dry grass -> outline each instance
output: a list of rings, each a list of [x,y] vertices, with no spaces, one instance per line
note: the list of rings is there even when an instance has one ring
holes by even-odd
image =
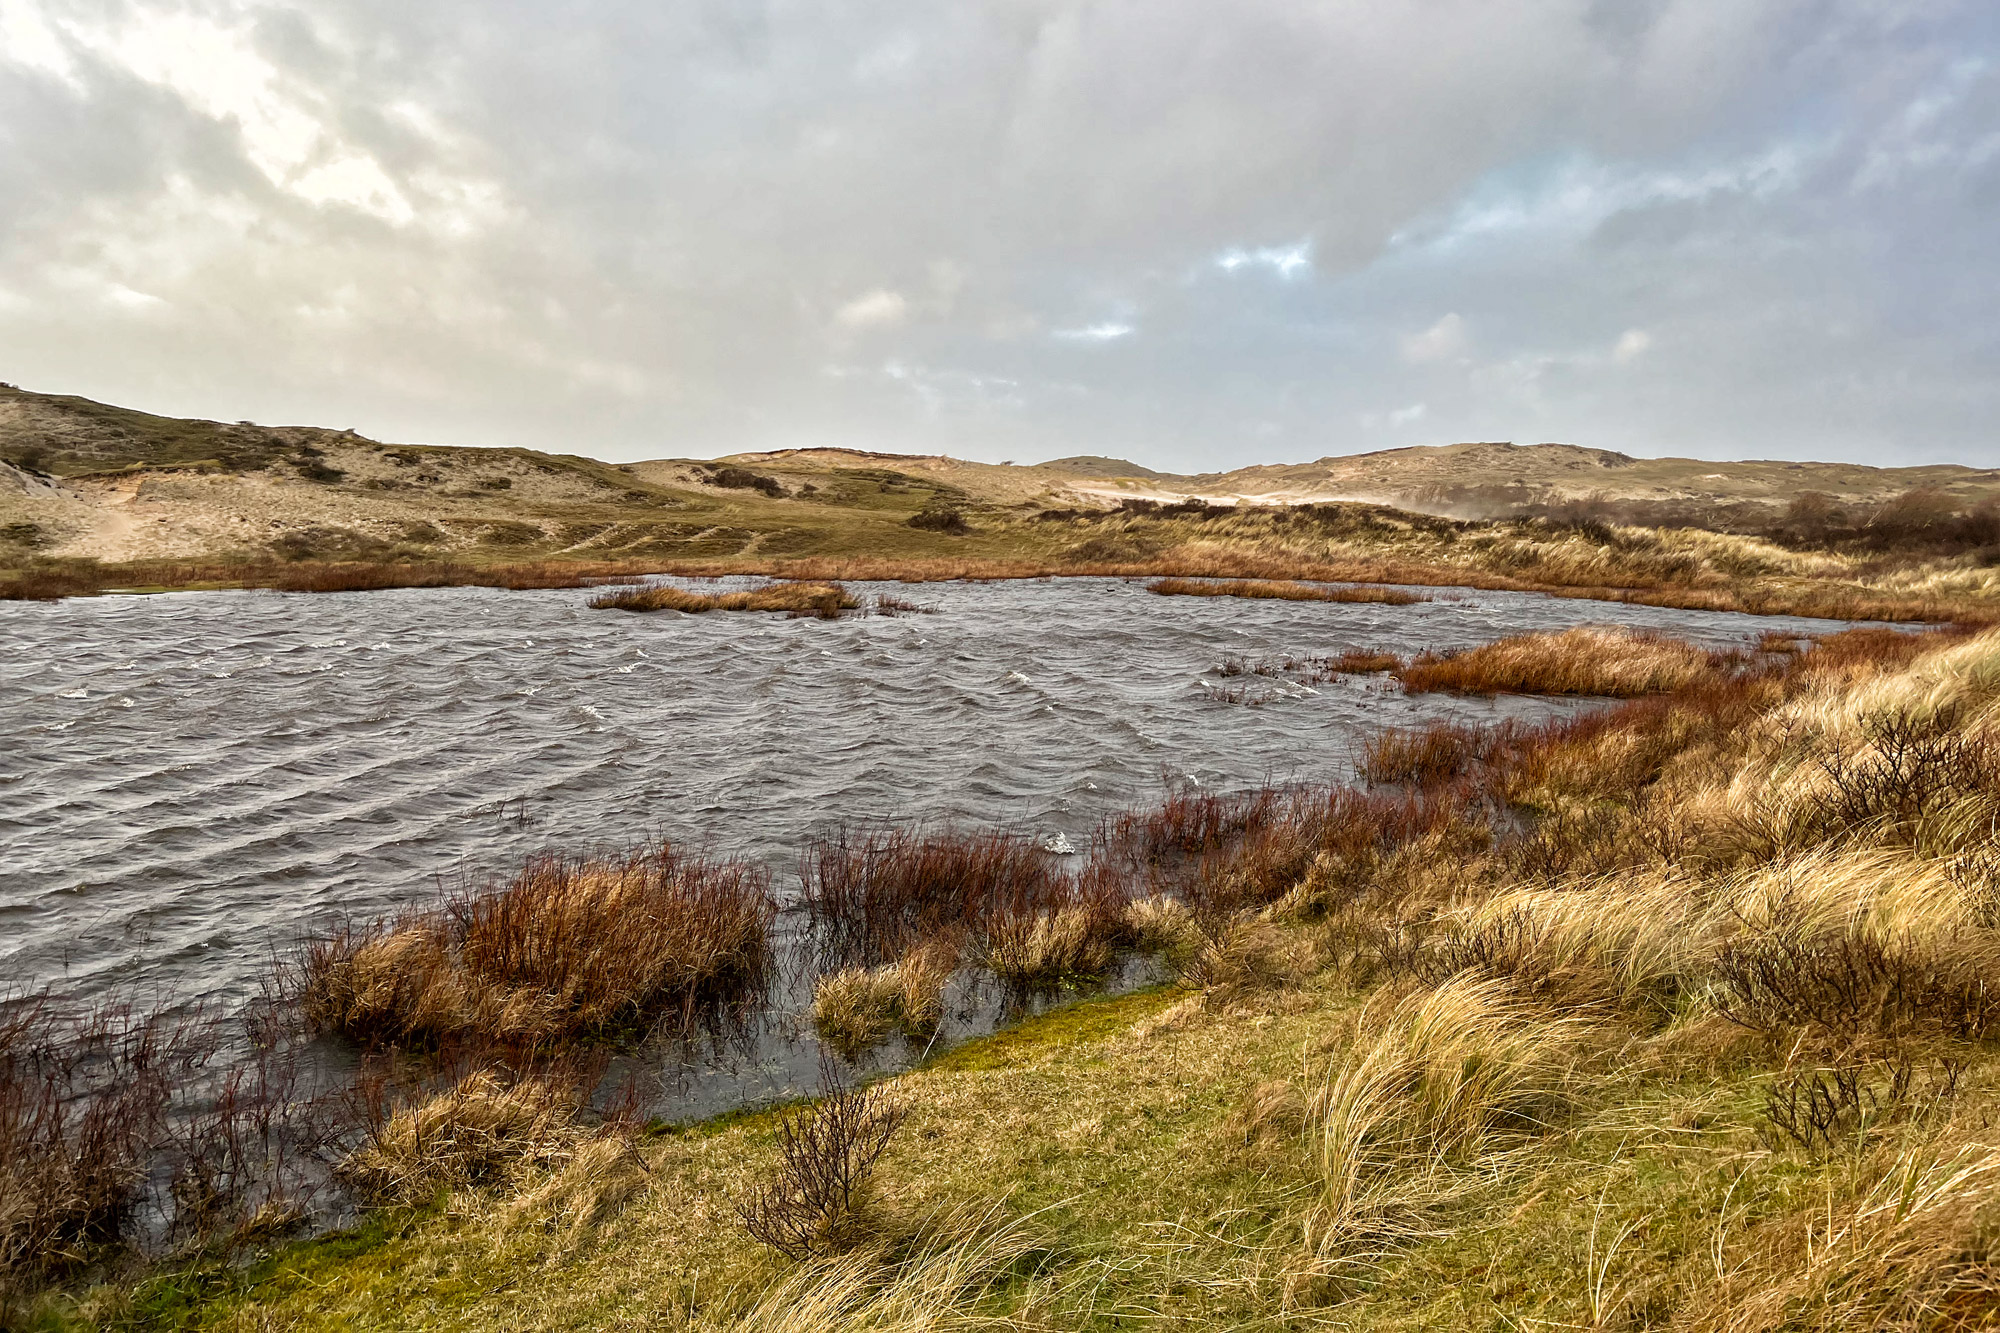
[[[1308,1242],[1320,1264],[1379,1256],[1386,1248],[1421,1233],[1425,1211],[1450,1189],[1438,1179],[1444,1167],[1484,1148],[1495,1134],[1545,1131],[1569,1098],[1581,1027],[1576,1021],[1547,1018],[1493,982],[1462,975],[1404,1001],[1382,1022],[1382,1030],[1333,1066],[1307,1106],[1307,1127],[1322,1192],[1310,1216]]]
[[[664,845],[609,858],[537,857],[504,887],[458,894],[442,908],[368,926],[345,928],[306,947],[299,964],[300,1002],[312,1027],[368,1045],[472,1040],[529,1045],[643,1030],[667,1016],[689,1019],[703,1006],[753,992],[761,985],[768,932],[775,911],[763,872],[744,863],[709,861]]]
[[[938,941],[913,950],[898,961],[873,968],[851,966],[820,977],[813,988],[812,1019],[820,1038],[849,1058],[866,1051],[899,1032],[913,1039],[927,1039],[936,1032],[943,1018],[943,991],[959,964],[958,950],[948,941]]]
[[[638,580],[647,568],[630,562],[544,561],[478,565],[448,561],[163,562],[111,564],[80,560],[43,563],[0,575],[0,600],[51,600],[115,590],[190,587],[249,587],[291,592],[341,592],[469,586],[522,590],[575,588]]]
[[[570,1160],[589,1136],[575,1122],[582,1092],[571,1082],[530,1078],[508,1081],[492,1070],[479,1070],[413,1105],[398,1108],[369,1124],[366,1144],[340,1162],[339,1173],[360,1198],[369,1203],[422,1203],[452,1189],[513,1183],[528,1173]]]
[[[781,612],[796,617],[836,618],[841,612],[860,608],[860,602],[839,583],[813,582],[783,582],[749,591],[701,593],[663,585],[617,591],[602,595],[589,602],[593,608],[641,612],[667,610],[696,614],[715,610]]]
[[[1344,603],[1375,603],[1393,605],[1407,605],[1430,600],[1426,597],[1391,588],[1355,587],[1330,587],[1294,581],[1254,580],[1245,579],[1209,580],[1182,578],[1160,578],[1147,583],[1147,591],[1162,595],[1205,596],[1226,596],[1243,598]]]
[[[1710,654],[1689,644],[1660,636],[1603,628],[1579,628],[1556,634],[1519,635],[1445,657],[1422,656],[1397,672],[1397,678],[1409,692],[1444,691],[1483,694],[1501,693],[1568,694],[1623,698],[1685,689],[1713,670]]]

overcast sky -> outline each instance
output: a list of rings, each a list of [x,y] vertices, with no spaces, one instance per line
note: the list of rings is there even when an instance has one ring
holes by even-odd
[[[1095,452],[1188,471],[1455,440],[1563,441],[1642,454],[2000,463],[2000,2],[1987,0],[838,0],[313,0],[312,4],[0,0],[0,379],[179,415],[352,427],[383,440],[535,446],[620,459],[822,444],[1022,460]]]

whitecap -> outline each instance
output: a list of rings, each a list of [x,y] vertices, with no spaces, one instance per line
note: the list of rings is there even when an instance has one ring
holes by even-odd
[[[1029,685],[1033,683],[1030,677],[1018,671],[1010,671],[1006,677],[1007,681],[1023,685]]]
[[[62,693],[58,697],[66,699],[79,699],[88,697],[88,690],[84,687],[79,687],[71,691]]]
[[[135,706],[133,698],[125,696],[120,698],[116,701],[114,706],[125,708],[130,708]]]

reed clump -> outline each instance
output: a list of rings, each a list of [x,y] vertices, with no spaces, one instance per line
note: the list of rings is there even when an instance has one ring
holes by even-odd
[[[440,908],[368,926],[344,928],[305,947],[297,968],[300,1008],[311,1027],[364,1044],[434,1044],[467,1038],[523,1046],[642,1031],[666,1017],[691,1018],[704,1006],[728,1002],[761,988],[774,905],[765,872],[744,863],[711,860],[662,844],[617,857],[535,857],[505,886],[457,894]]]
[[[576,1122],[584,1091],[570,1081],[544,1077],[512,1077],[496,1069],[474,1070],[443,1090],[368,1120],[365,1143],[341,1161],[337,1172],[362,1201],[375,1205],[424,1203],[445,1191],[510,1184],[570,1160],[591,1136]]]
[[[1579,628],[1556,634],[1519,635],[1449,656],[1422,656],[1397,671],[1396,676],[1407,692],[1448,691],[1481,694],[1505,693],[1568,694],[1626,698],[1687,688],[1715,669],[1709,653],[1692,645],[1660,636],[1603,628]]]
[[[1432,600],[1425,596],[1393,588],[1367,587],[1335,587],[1289,580],[1245,579],[1201,579],[1170,577],[1155,579],[1147,584],[1147,591],[1161,595],[1204,596],[1226,596],[1242,598],[1339,603],[1371,603],[1391,605],[1408,605]]]
[[[793,617],[837,618],[842,612],[859,609],[862,603],[837,582],[782,582],[749,591],[700,593],[663,584],[616,591],[591,599],[592,608],[643,612],[669,610],[697,614],[715,610],[781,612]]]
[[[166,1127],[168,1107],[188,1068],[206,1058],[206,1035],[192,1021],[116,1003],[88,1012],[68,1012],[41,996],[18,998],[0,1007],[0,1316],[16,1287],[74,1270],[126,1235],[140,1205],[155,1143]]]
[[[839,956],[871,963],[898,958],[933,942],[963,938],[974,923],[998,915],[1058,904],[1071,890],[1059,860],[1026,839],[1004,834],[894,828],[842,829],[815,838],[801,855],[800,873],[803,901],[831,950]]]
[[[844,1055],[855,1056],[876,1046],[896,1032],[917,1041],[935,1035],[944,1017],[944,989],[959,966],[959,952],[950,940],[939,940],[917,948],[895,962],[873,967],[846,967],[821,977],[813,986],[812,1019],[819,1036]]]

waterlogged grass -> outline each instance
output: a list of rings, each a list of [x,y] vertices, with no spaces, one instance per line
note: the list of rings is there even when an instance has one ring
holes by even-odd
[[[1690,686],[1716,669],[1713,655],[1684,642],[1658,634],[1636,633],[1617,629],[1584,627],[1556,634],[1534,634],[1510,637],[1448,656],[1420,658],[1395,672],[1406,692],[1448,691],[1479,694],[1511,693],[1583,695],[1624,698],[1663,693]]]
[[[749,611],[782,612],[795,617],[835,618],[844,611],[860,609],[860,601],[837,582],[782,582],[749,591],[702,593],[664,585],[622,590],[601,595],[590,602],[591,608],[644,612],[666,610],[695,614],[713,611]]]
[[[1358,587],[1333,587],[1289,580],[1161,578],[1148,583],[1147,591],[1161,595],[1198,596],[1223,596],[1251,599],[1399,605],[1409,605],[1431,600],[1424,596],[1390,588]]]

